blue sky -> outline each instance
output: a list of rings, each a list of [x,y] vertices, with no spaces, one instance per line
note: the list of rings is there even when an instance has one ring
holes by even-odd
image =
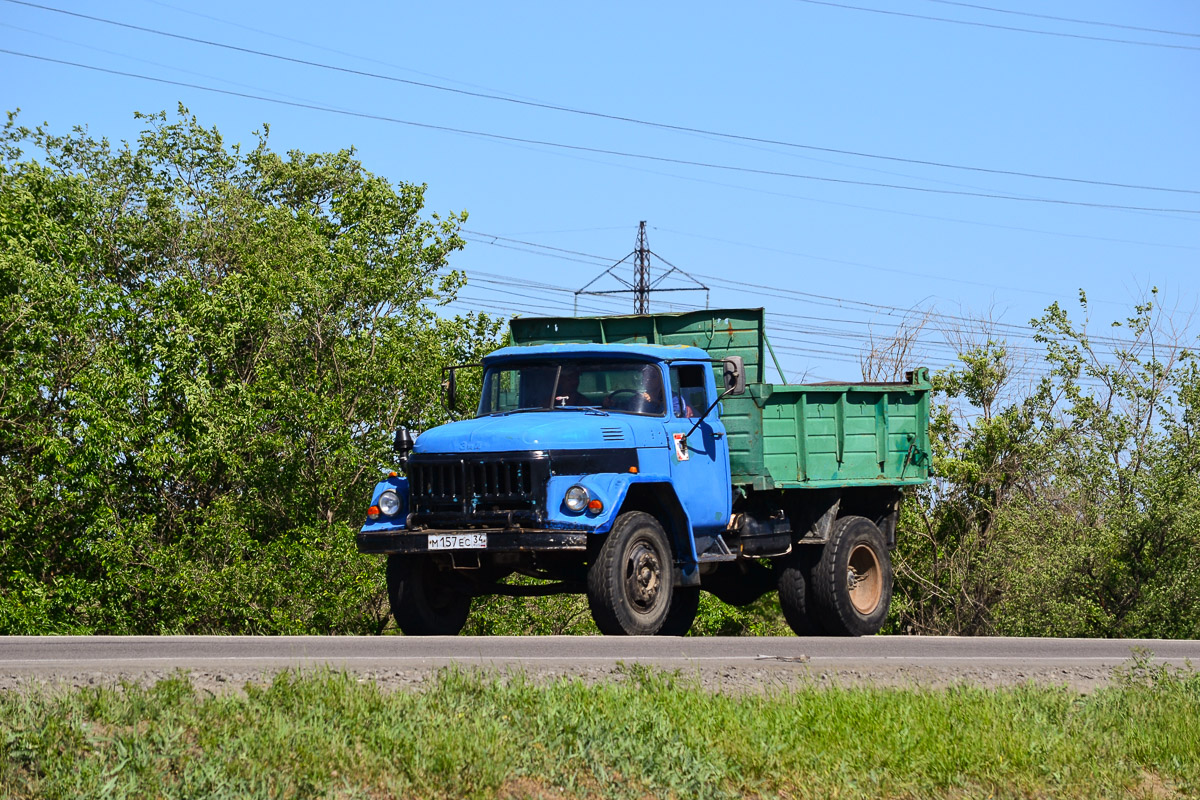
[[[173,111],[178,101],[234,142],[269,122],[274,148],[325,151],[354,145],[367,168],[392,180],[426,183],[429,211],[468,210],[468,246],[454,261],[471,279],[454,309],[509,314],[572,313],[573,292],[634,249],[638,222],[646,219],[655,269],[680,268],[710,287],[713,306],[765,306],[787,379],[857,378],[867,336],[886,338],[902,320],[925,319],[914,358],[936,368],[949,362],[964,319],[988,318],[1018,347],[1031,347],[1027,322],[1055,299],[1077,313],[1080,288],[1091,300],[1092,326],[1104,333],[1155,285],[1178,327],[1197,332],[1200,248],[1200,3],[1177,1],[985,0],[970,5],[933,0],[773,0],[757,3],[325,3],[38,0],[41,5],[252,50],[445,87],[435,89],[266,58],[0,0],[0,49],[292,102],[569,147],[511,141],[311,110],[0,54],[0,105],[63,132],[76,123],[116,141],[137,135],[133,111]],[[444,91],[454,89],[693,129],[680,131]],[[704,293],[653,295],[652,311],[704,305]],[[632,298],[582,297],[583,311],[632,311]],[[1030,375],[1044,367],[1028,350]]]

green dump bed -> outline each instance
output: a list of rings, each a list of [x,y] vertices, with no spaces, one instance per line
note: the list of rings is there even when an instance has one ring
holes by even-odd
[[[722,416],[728,435],[733,483],[755,489],[914,485],[928,482],[928,408],[930,386],[927,369],[916,369],[905,383],[766,384],[764,358],[770,347],[765,334],[763,309],[724,309],[671,314],[597,317],[516,318],[510,323],[514,345],[569,343],[638,343],[697,346],[716,360],[735,354],[744,360],[748,387],[745,395],[724,398]],[[720,365],[716,364],[717,384],[721,385]]]

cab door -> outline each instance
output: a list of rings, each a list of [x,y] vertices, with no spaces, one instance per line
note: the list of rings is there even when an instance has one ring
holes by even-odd
[[[726,433],[716,407],[705,417],[700,418],[716,398],[713,371],[709,363],[675,363],[670,366],[670,399],[668,403],[667,431],[671,453],[672,480],[677,494],[688,515],[696,536],[712,537],[725,529],[730,516],[732,499]],[[699,425],[692,429],[698,419]]]

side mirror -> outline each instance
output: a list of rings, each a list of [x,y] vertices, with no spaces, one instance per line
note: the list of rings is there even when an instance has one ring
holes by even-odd
[[[457,394],[456,367],[448,367],[448,378],[443,382],[444,398],[444,403],[448,411],[454,413],[457,408]]]
[[[402,456],[406,456],[414,449],[415,441],[415,437],[407,428],[400,428],[396,430],[393,446],[394,452]]]
[[[739,395],[745,393],[746,387],[744,364],[742,357],[738,356],[729,356],[722,359],[724,390],[699,417],[685,436],[685,439],[693,433],[704,419],[718,406],[723,398],[729,395]]]
[[[724,394],[733,395],[740,395],[746,392],[746,381],[744,363],[742,356],[728,356],[723,359],[723,374],[725,390]]]

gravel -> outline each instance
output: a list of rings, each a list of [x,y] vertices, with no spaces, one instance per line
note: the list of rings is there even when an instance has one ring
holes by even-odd
[[[1085,694],[1112,683],[1115,670],[1109,667],[1051,668],[969,668],[940,666],[872,665],[858,668],[826,667],[803,657],[766,658],[751,665],[704,665],[691,669],[657,670],[675,676],[682,684],[722,693],[768,693],[804,687],[862,686],[933,689],[965,685],[993,688],[1029,684],[1058,687]],[[207,669],[116,669],[100,671],[26,670],[0,673],[0,691],[24,690],[36,687],[65,688],[116,686],[126,683],[148,686],[168,677],[186,674],[198,691],[216,694],[242,690],[247,683],[267,684],[283,667],[219,670]],[[504,681],[520,676],[541,684],[573,679],[588,684],[628,681],[632,673],[628,665],[585,665],[569,666],[434,666],[391,669],[338,667],[357,675],[360,682],[373,682],[390,691],[419,691],[446,669],[458,669]],[[300,673],[316,671],[319,667],[306,666],[292,669]]]

